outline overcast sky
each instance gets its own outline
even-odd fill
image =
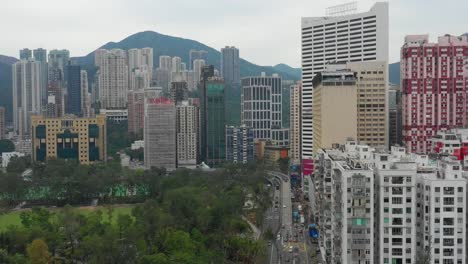
[[[326,7],[349,2],[345,0],[1,0],[0,5],[0,54],[18,57],[18,49],[23,48],[69,49],[73,57],[85,55],[109,41],[119,41],[136,32],[150,30],[169,35],[193,39],[217,49],[227,45],[237,46],[240,50],[241,57],[259,65],[273,65],[279,63],[286,63],[295,67],[300,67],[300,25],[302,16],[324,16]],[[406,34],[430,34],[432,39],[447,33],[457,35],[468,32],[468,0],[390,0],[390,62],[399,61],[399,49]],[[367,11],[376,0],[358,0],[359,11]]]

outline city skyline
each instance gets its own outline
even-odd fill
[[[72,56],[83,56],[111,41],[119,41],[132,34],[147,30],[151,30],[164,34],[196,40],[218,50],[228,43],[242,49],[242,58],[260,65],[274,65],[282,62],[294,67],[300,67],[300,51],[296,49],[300,42],[300,17],[323,16],[327,7],[348,2],[342,0],[296,1],[285,6],[276,0],[270,1],[265,6],[265,1],[237,1],[233,3],[209,4],[199,6],[193,1],[164,3],[164,12],[154,14],[162,5],[162,1],[142,1],[137,5],[124,1],[109,2],[104,0],[97,3],[86,0],[76,1],[65,6],[54,0],[37,2],[25,1],[7,2],[3,4],[4,14],[0,19],[0,23],[11,25],[0,30],[0,34],[10,36],[3,44],[2,55],[18,57],[18,50],[24,47],[41,47],[48,50],[65,48],[70,50]],[[446,34],[461,35],[468,31],[458,19],[468,7],[468,3],[461,0],[454,0],[456,8],[443,17],[444,23],[440,23],[431,17],[438,16],[446,5],[443,1],[428,0],[424,2],[428,7],[424,13],[418,12],[421,2],[420,0],[405,1],[401,0],[390,0],[390,45],[389,64],[399,60],[399,51],[405,35],[420,33],[431,33],[431,42],[438,36]],[[367,10],[376,0],[361,0],[357,2],[359,11]],[[180,7],[198,12],[188,12],[179,19],[174,19],[172,10],[179,10]],[[208,19],[198,16],[199,12],[209,12],[214,15]],[[86,21],[78,18],[73,19],[74,15],[79,16],[84,13],[88,14]],[[55,6],[54,17],[48,15],[50,6]],[[278,19],[279,14],[297,19]],[[107,16],[119,17],[118,22],[114,19],[106,19]],[[110,10],[106,16],[101,11],[105,8]],[[222,20],[223,23],[212,23],[213,20]],[[43,31],[50,26],[55,31]],[[7,22],[14,20],[20,22],[13,24]],[[253,27],[242,27],[244,25],[258,25]],[[27,21],[41,21],[41,23],[32,23]],[[269,48],[263,47],[268,42]],[[277,56],[270,56],[273,51]]]

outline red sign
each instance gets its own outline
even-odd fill
[[[147,99],[147,102],[151,104],[166,105],[174,104],[173,100],[170,99],[165,97],[160,97],[156,98],[151,98]]]

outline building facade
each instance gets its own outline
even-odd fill
[[[82,114],[82,108],[81,110],[82,102],[81,79],[81,67],[78,65],[72,65],[70,64],[66,66],[67,76],[67,97],[65,106],[67,114],[73,114],[78,116]]]
[[[150,98],[155,98],[159,97],[162,91],[161,88],[152,87],[146,89],[132,90],[128,92],[128,133],[136,135],[143,135],[144,123],[144,111],[145,99]]]
[[[189,52],[189,70],[194,70],[193,65],[194,67],[194,61],[197,60],[201,60],[206,61],[208,53],[207,51],[201,50],[197,50],[191,49]]]
[[[87,71],[81,69],[80,74],[80,83],[81,103],[81,113],[82,117],[88,118],[92,116],[93,115],[91,105],[91,94],[89,93],[88,82],[88,78]]]
[[[225,160],[226,150],[225,123],[226,125],[225,114],[224,81],[218,77],[213,77],[214,73],[214,69],[213,66],[205,66],[202,70],[202,81],[200,84],[200,160],[211,165],[221,162]]]
[[[230,126],[226,126],[226,160],[236,163],[241,163],[245,164],[249,162],[254,161],[254,142],[253,131],[248,127],[244,125],[238,127]]]
[[[431,150],[430,138],[435,135],[438,131],[450,129],[456,127],[464,127],[468,125],[466,99],[468,88],[468,59],[466,55],[468,51],[468,36],[455,37],[450,35],[439,37],[437,43],[429,43],[429,35],[414,35],[405,37],[405,42],[401,50],[401,74],[403,119],[403,140],[409,152],[427,153]]]
[[[177,167],[195,168],[197,164],[198,152],[198,137],[199,125],[199,107],[195,105],[190,101],[182,101],[177,103],[176,108],[177,143]]]
[[[18,135],[21,138],[26,137],[30,135],[31,121],[31,115],[40,114],[42,109],[41,90],[42,78],[41,71],[41,63],[30,59],[31,60],[22,60],[17,62],[12,65],[13,104],[13,117],[14,133]]]
[[[263,72],[261,76],[253,77],[247,77],[242,79],[241,102],[241,124],[245,125],[251,128],[254,134],[254,139],[263,139],[270,140],[272,137],[272,129],[282,129],[282,98],[281,77],[275,74],[272,76],[266,76]]]
[[[106,161],[107,158],[106,119],[105,115],[99,115],[94,118],[78,118],[73,116],[60,118],[46,118],[42,116],[32,116],[32,160],[37,161],[44,162],[50,159],[73,159],[77,160],[82,164],[88,164],[99,161]]]
[[[99,68],[97,73],[98,79],[99,100],[101,108],[106,109],[121,109],[126,108],[128,85],[128,69],[126,61],[126,54],[124,50],[116,49],[108,50],[100,49],[95,52],[95,65]]]
[[[176,108],[174,102],[167,98],[160,97],[145,99],[145,111],[144,140],[145,144],[144,153],[144,160],[145,166],[148,170],[152,167],[162,167],[168,170],[172,170],[176,169],[177,165],[176,129]]]
[[[293,165],[301,164],[301,104],[302,84],[303,83],[299,82],[295,85],[291,85],[290,90],[290,131],[289,135],[290,141],[289,140],[290,150],[290,158]]]
[[[313,87],[312,80],[316,73],[323,71],[327,63],[341,63],[363,61],[388,61],[388,3],[382,2],[378,2],[368,12],[351,14],[334,12],[333,15],[322,17],[303,17],[301,25],[302,46],[302,83],[303,87],[302,98],[302,156],[303,162],[308,164],[312,162],[313,154],[313,117],[312,113],[313,97]],[[334,9],[347,9],[347,6],[339,6]]]
[[[389,138],[389,147],[397,145],[402,146],[402,129],[403,131],[402,122],[402,115],[401,94],[401,90],[399,86],[395,85],[390,85],[388,92],[388,116],[389,124],[388,122]]]
[[[179,102],[181,102],[188,99],[188,91],[187,82],[185,81],[175,81],[171,82],[171,88],[170,92],[171,96],[171,99],[175,101],[176,105]]]
[[[0,140],[3,139],[5,139],[6,131],[6,124],[5,115],[6,109],[4,107],[0,107]]]
[[[225,81],[226,84],[240,84],[240,66],[239,49],[232,47],[227,46],[221,49],[221,59],[220,64],[221,76]]]

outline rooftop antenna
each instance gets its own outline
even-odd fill
[[[330,7],[326,9],[326,16],[328,17],[332,17],[349,15],[357,13],[357,3],[358,2],[355,1],[351,2],[343,4]]]

